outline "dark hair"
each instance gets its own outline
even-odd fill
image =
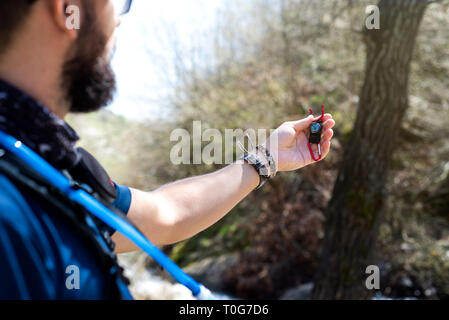
[[[0,0],[0,55],[4,52],[10,43],[15,33],[24,22],[29,13],[32,6],[36,0]]]

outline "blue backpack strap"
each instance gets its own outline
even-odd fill
[[[131,295],[127,287],[129,283],[128,279],[123,275],[123,269],[118,265],[117,258],[111,247],[110,239],[105,239],[97,227],[95,220],[68,199],[63,196],[54,193],[49,186],[31,173],[27,174],[28,167],[21,165],[20,159],[13,159],[10,154],[0,157],[0,173],[7,177],[12,182],[15,187],[15,194],[19,197],[16,203],[23,204],[26,210],[32,211],[24,197],[16,188],[22,189],[26,192],[47,204],[53,207],[78,231],[80,236],[91,243],[91,247],[98,252],[97,256],[106,273],[114,277],[115,287],[107,289],[111,292],[111,297],[122,299],[132,299]],[[46,246],[41,243],[45,236],[34,235],[33,240],[29,242],[35,246],[27,248],[27,256],[34,256],[33,249],[38,248],[45,251]],[[38,293],[54,290],[54,286],[50,285],[53,281],[43,281]],[[45,266],[46,261],[39,261],[33,258],[36,263],[29,263],[30,267],[37,266],[33,272],[39,272],[39,269]],[[20,285],[16,288],[20,289],[19,299],[29,299],[27,291]],[[9,262],[15,264],[15,260],[12,254],[13,250],[7,250],[8,254],[7,258],[11,258]],[[42,296],[43,299],[51,299],[55,297],[55,293],[50,292]],[[31,223],[21,223],[26,229]],[[17,278],[18,283],[28,283]],[[47,274],[43,271],[40,271],[43,275]],[[23,239],[30,238],[25,235]],[[5,239],[5,244],[9,243]],[[51,250],[46,250],[46,252],[51,252]],[[15,224],[17,227],[17,220]]]

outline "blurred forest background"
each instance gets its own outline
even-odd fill
[[[167,82],[170,88],[161,107],[163,116],[147,120],[131,120],[107,110],[91,115],[72,115],[69,120],[82,136],[82,145],[96,155],[117,182],[150,191],[168,182],[217,170],[221,165],[173,165],[170,161],[170,132],[176,128],[192,129],[193,120],[202,120],[203,129],[275,128],[284,121],[305,117],[310,106],[317,114],[322,103],[332,113],[337,124],[331,152],[326,160],[295,172],[279,174],[274,180],[249,196],[218,223],[193,238],[163,249],[167,254],[199,280],[203,281],[213,289],[240,298],[311,298],[321,258],[320,253],[326,233],[326,208],[332,196],[338,172],[351,139],[365,77],[365,62],[368,47],[364,44],[365,8],[374,1],[276,0],[230,0],[217,14],[216,25],[190,43],[188,48],[178,46],[175,35],[171,34],[173,58],[170,65],[161,65],[161,71],[170,69]],[[449,2],[428,4],[423,16],[413,53],[408,86],[408,106],[393,137],[394,151],[386,178],[382,212],[375,234],[369,260],[381,268],[381,289],[371,294],[394,298],[415,297],[421,299],[449,298],[449,102]],[[129,258],[163,277],[151,261],[136,254]],[[330,263],[327,272],[344,278]],[[156,298],[140,292],[134,293],[141,298]],[[387,87],[390,79],[384,78]],[[364,269],[359,272],[366,276]]]

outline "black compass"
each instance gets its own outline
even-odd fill
[[[321,135],[323,127],[322,126],[322,122],[321,120],[317,120],[312,123],[310,127],[310,132],[309,143],[318,144],[320,143],[321,139]]]

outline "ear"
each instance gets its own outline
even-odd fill
[[[80,1],[74,0],[50,0],[51,15],[53,18],[54,22],[59,30],[67,35],[72,39],[77,38],[80,26],[81,20],[80,14],[81,8],[80,9],[81,4]]]

